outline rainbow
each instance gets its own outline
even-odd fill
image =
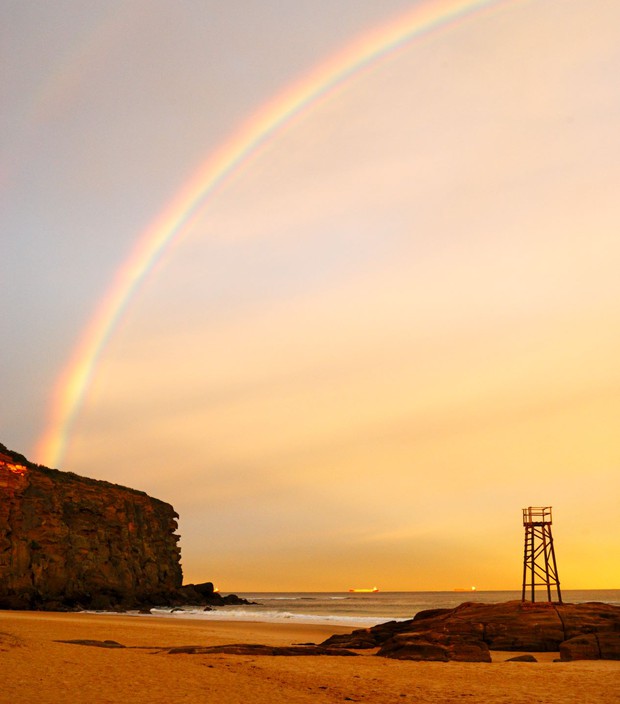
[[[231,137],[206,159],[156,218],[139,237],[131,253],[117,272],[107,292],[83,333],[67,365],[57,380],[47,423],[33,454],[43,465],[56,466],[61,462],[71,426],[80,408],[102,352],[137,288],[176,238],[195,220],[208,199],[222,182],[286,124],[367,67],[419,36],[489,7],[499,4],[501,0],[431,0],[417,3],[413,9],[391,21],[361,36],[260,107]]]

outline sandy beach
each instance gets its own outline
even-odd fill
[[[553,661],[557,654],[537,654],[538,663],[508,663],[503,661],[515,653],[494,653],[494,663],[427,663],[394,661],[365,654],[355,657],[287,657],[210,654],[206,655],[173,655],[161,652],[160,648],[187,645],[217,645],[233,643],[260,643],[269,645],[320,642],[329,635],[351,629],[331,626],[262,623],[202,622],[152,617],[0,611],[0,661],[3,674],[0,701],[7,704],[108,703],[208,703],[341,702],[474,702],[523,704],[535,702],[584,703],[620,702],[620,662],[606,661],[562,663]],[[56,642],[74,639],[114,640],[128,647],[121,649],[111,649]]]

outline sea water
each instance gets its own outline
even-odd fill
[[[174,618],[188,618],[206,620],[233,620],[242,621],[341,625],[355,627],[371,626],[388,621],[409,619],[422,610],[440,608],[453,608],[466,601],[481,603],[496,603],[521,599],[521,591],[509,591],[391,592],[370,593],[326,592],[303,592],[237,593],[254,604],[218,607],[206,612],[202,607],[186,607],[182,609],[158,608],[150,610],[152,615]],[[620,590],[563,590],[562,595],[564,603],[604,602],[620,607]],[[546,593],[536,595],[537,601],[546,601]]]

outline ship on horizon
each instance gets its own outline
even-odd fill
[[[349,593],[375,593],[379,591],[379,589],[375,586],[371,588],[352,588],[348,589]]]

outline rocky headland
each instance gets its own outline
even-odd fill
[[[213,606],[243,602],[235,596],[223,597],[214,590],[212,583],[183,586],[177,530],[178,515],[170,504],[151,497],[144,492],[37,465],[0,444],[0,608],[64,610],[77,608],[94,609],[124,609],[162,605],[178,606],[184,604]]]

